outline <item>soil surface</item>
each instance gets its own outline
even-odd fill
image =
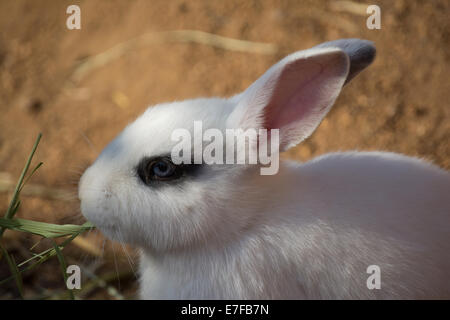
[[[326,41],[341,38],[362,38],[374,41],[378,50],[376,61],[345,88],[332,110],[314,134],[300,145],[289,151],[285,156],[303,161],[328,152],[344,150],[386,150],[424,158],[445,168],[450,169],[450,102],[449,60],[450,2],[446,0],[422,1],[371,1],[381,7],[381,30],[369,30],[366,26],[367,15],[361,2],[345,6],[342,1],[188,1],[184,0],[118,1],[79,1],[3,0],[0,6],[0,179],[16,181],[38,133],[44,134],[34,160],[44,162],[30,183],[48,188],[71,192],[71,200],[54,200],[52,194],[24,195],[18,217],[61,223],[81,223],[75,185],[85,167],[92,162],[107,143],[151,104],[203,96],[228,96],[242,91],[278,60],[289,53]],[[123,54],[90,71],[79,79],[74,76],[86,60],[117,45],[145,34],[182,29],[199,30],[231,38],[275,44],[279,50],[272,54],[233,51],[195,43],[167,42],[129,46]],[[129,272],[131,267],[120,245],[107,242],[102,259],[80,242],[65,249],[69,262],[80,264],[98,275],[116,270],[114,260],[121,275],[120,293],[127,297],[135,297],[136,284]],[[23,278],[27,297],[53,297],[64,292],[58,263],[54,258]],[[28,249],[40,238],[7,231],[3,243],[19,262],[27,256]],[[81,30],[68,30],[66,26],[66,7],[77,3],[81,9]],[[83,297],[88,298],[122,298],[98,287]],[[12,283],[0,287],[0,298],[15,298],[17,294]],[[87,236],[88,243],[102,249],[104,242],[100,235],[93,233]],[[0,195],[0,213],[7,208],[11,193],[2,191]],[[0,264],[0,280],[10,274],[3,260]],[[43,241],[37,248],[45,249],[49,244]],[[118,280],[111,280],[110,285],[119,288]],[[132,261],[136,255],[129,250]]]

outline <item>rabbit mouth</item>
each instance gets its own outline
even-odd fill
[[[91,201],[85,200],[81,200],[81,211],[84,217],[89,221],[94,224],[97,229],[98,229],[104,234],[109,237],[114,234],[118,232],[118,228],[116,222],[111,220],[115,217],[110,210],[103,205],[92,205]]]
[[[116,226],[112,224],[96,224],[95,222],[91,222],[96,226],[96,228],[100,230],[103,235],[112,240],[116,240],[121,241],[122,238],[117,227],[118,226]]]

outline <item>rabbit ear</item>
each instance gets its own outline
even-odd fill
[[[316,46],[313,48],[339,48],[343,51],[349,56],[350,60],[350,68],[345,84],[346,84],[352,79],[360,72],[373,62],[375,58],[376,54],[376,49],[372,42],[367,40],[353,39],[338,39],[340,40],[329,41]]]
[[[345,52],[338,48],[315,48],[297,52],[288,56],[269,69],[264,75],[255,82],[240,96],[236,107],[231,114],[228,120],[230,126],[241,128],[245,130],[250,128],[259,129],[279,129],[280,151],[284,151],[300,142],[309,136],[319,124],[334,102],[338,95],[348,76],[350,64],[349,57]]]

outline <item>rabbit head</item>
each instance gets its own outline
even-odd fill
[[[347,39],[325,43],[311,49],[293,53],[274,65],[245,91],[228,99],[198,99],[162,104],[152,107],[122,131],[103,151],[81,177],[79,191],[82,213],[110,238],[129,243],[154,251],[177,250],[208,241],[224,241],[251,224],[258,201],[252,201],[258,193],[261,164],[207,164],[203,161],[184,162],[175,164],[172,158],[174,148],[180,143],[173,137],[173,132],[182,128],[195,139],[195,123],[200,120],[203,130],[213,129],[226,135],[226,129],[279,129],[278,139],[276,147],[283,151],[297,144],[309,136],[319,124],[334,102],[344,84],[373,61],[375,50],[370,42],[356,39]],[[191,152],[191,158],[203,159],[204,148],[195,148],[195,140]],[[209,144],[203,140],[199,143],[205,147]],[[273,143],[273,137],[269,135],[269,140]]]

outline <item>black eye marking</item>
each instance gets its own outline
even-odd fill
[[[151,186],[163,182],[171,182],[175,180],[180,180],[187,177],[196,175],[199,170],[198,170],[201,165],[197,164],[174,164],[169,156],[159,156],[157,157],[146,157],[141,160],[136,169],[139,177],[146,185]]]

